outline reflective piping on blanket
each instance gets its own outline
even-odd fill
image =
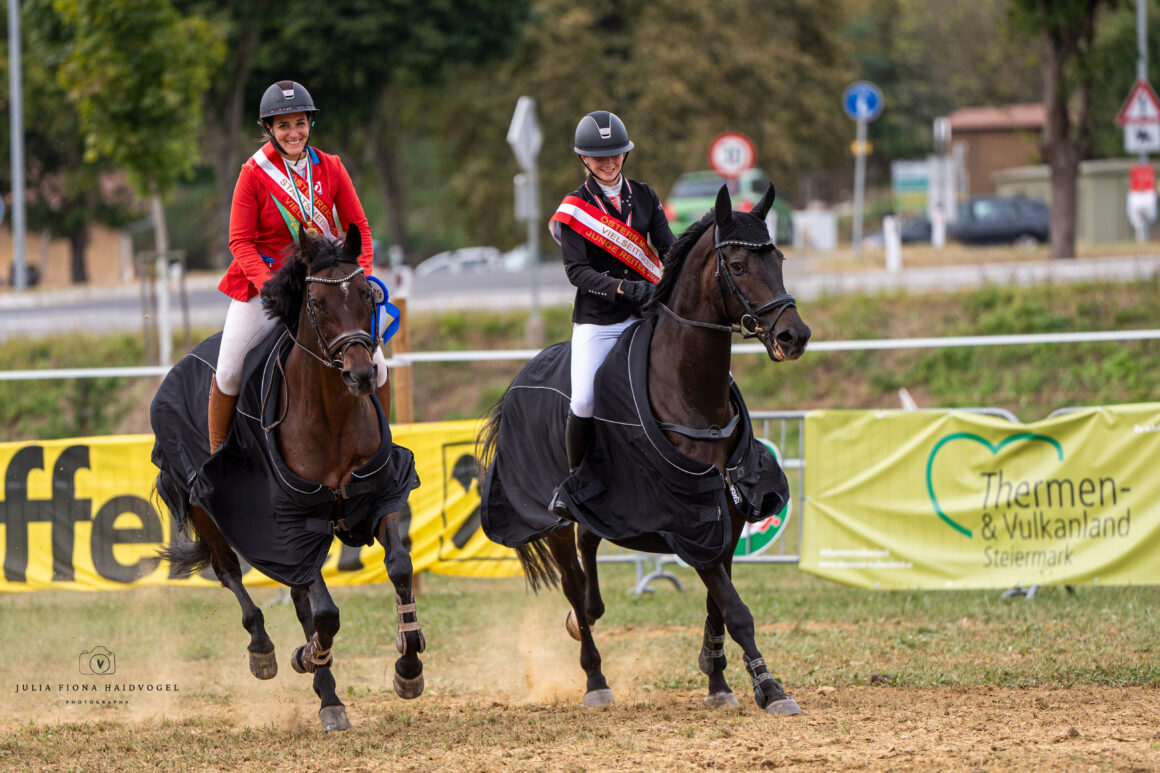
[[[716,473],[716,468],[710,465],[700,471],[688,470],[674,463],[663,454],[653,441],[648,432],[644,430],[643,419],[637,406],[641,404],[637,397],[636,385],[633,379],[632,363],[634,363],[633,350],[637,345],[637,336],[644,326],[638,324],[632,331],[627,360],[627,372],[634,408],[637,412],[637,417],[641,424],[643,433],[660,458],[668,464],[686,474],[693,475],[703,475],[711,471]],[[647,395],[644,396],[647,402]]]
[[[262,384],[267,384],[267,377],[272,378],[271,371],[272,364],[279,355],[289,332],[285,330],[279,338],[263,366]],[[281,464],[275,463],[271,465],[280,479],[288,488],[301,494],[309,495],[318,493],[324,488],[320,483],[311,490],[306,490],[295,487],[282,473]],[[270,460],[281,459],[274,443],[272,431],[266,431],[264,435]]]

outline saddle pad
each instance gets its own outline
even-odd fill
[[[237,413],[229,435],[215,455],[208,455],[208,390],[220,344],[220,333],[204,341],[172,369],[160,387],[150,410],[155,439],[152,458],[159,471],[156,488],[180,528],[184,525],[186,498],[206,510],[238,555],[271,578],[286,585],[306,584],[320,571],[335,536],[351,546],[371,545],[380,518],[403,507],[411,489],[419,485],[411,451],[392,442],[388,420],[374,395],[382,440],[377,454],[352,474],[346,499],[322,484],[304,480],[292,472],[281,458],[273,431],[263,430],[276,422],[277,402],[285,359],[294,343],[285,329],[276,329],[247,355]]]
[[[722,475],[716,468],[683,455],[665,437],[649,407],[647,387],[648,350],[655,320],[645,320],[625,330],[597,373],[594,441],[578,470],[568,476],[563,437],[569,399],[570,344],[559,344],[543,351],[517,377],[503,402],[503,418],[497,452],[484,486],[481,516],[487,536],[500,543],[517,548],[567,523],[546,511],[558,480],[562,499],[578,522],[602,538],[630,549],[677,555],[694,567],[705,568],[726,558],[733,538],[727,495],[746,520],[754,523],[780,511],[789,496],[786,478],[772,453],[753,436],[749,415],[739,389],[731,383],[731,401],[742,417],[738,424],[739,442]]]

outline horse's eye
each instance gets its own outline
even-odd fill
[[[730,267],[732,271],[735,275],[743,275],[746,271],[746,266],[743,262],[735,261],[731,263]]]

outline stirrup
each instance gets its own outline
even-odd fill
[[[570,511],[559,493],[559,487],[553,493],[552,498],[548,505],[548,509],[551,514],[570,520],[574,520]]]

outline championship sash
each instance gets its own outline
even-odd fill
[[[586,239],[615,257],[654,284],[661,278],[661,265],[658,257],[649,246],[644,236],[624,223],[576,196],[568,195],[562,202],[551,218],[550,223],[561,223],[568,226]]]
[[[317,230],[330,237],[337,236],[337,213],[314,193],[311,183],[295,175],[288,174],[282,158],[270,145],[265,145],[253,154],[252,159],[263,174],[259,176],[269,191],[284,218],[293,238],[297,243],[297,229],[287,214],[308,230]],[[313,159],[308,157],[307,169],[312,178]]]

